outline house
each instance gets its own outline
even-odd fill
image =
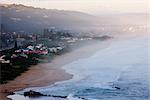
[[[53,53],[57,53],[62,50],[64,49],[61,47],[51,47],[53,48],[49,48],[49,52]]]
[[[42,44],[37,44],[39,45],[35,46],[38,50],[39,49],[44,45]]]
[[[5,55],[4,55],[0,57],[0,63],[10,64],[10,60],[6,60],[4,59]]]
[[[54,47],[50,48],[49,47],[49,52],[52,53],[57,53],[57,49]]]
[[[41,50],[39,54],[44,54],[44,55],[48,54],[48,50]]]
[[[27,49],[32,50],[34,50],[34,46],[31,46],[31,45],[27,47]]]

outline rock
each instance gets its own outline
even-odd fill
[[[118,87],[114,86],[116,87],[113,87],[119,90],[122,88]]]
[[[52,95],[52,97],[59,98],[67,98],[67,96],[58,96]]]
[[[12,92],[9,92],[8,95],[14,95],[16,93]]]
[[[34,97],[45,96],[39,92],[37,92],[30,90],[31,91],[24,92],[24,96]]]
[[[24,92],[24,96],[33,97],[46,96],[57,98],[67,98],[67,96],[63,96],[51,95],[45,95],[39,92],[38,92],[31,90],[30,91]]]

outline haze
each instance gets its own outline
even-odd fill
[[[150,1],[148,0],[6,0],[1,0],[1,3],[10,4],[14,3],[19,4],[23,4],[25,5],[37,7],[51,9],[67,10],[71,10],[84,12],[97,15],[101,14],[105,14],[124,13],[149,13],[149,9],[148,6],[150,5]]]

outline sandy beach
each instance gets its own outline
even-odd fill
[[[61,69],[62,66],[66,64],[81,58],[84,58],[89,56],[93,54],[97,51],[108,46],[111,42],[111,38],[110,40],[104,41],[94,41],[87,44],[72,51],[59,56],[56,56],[50,63],[46,63],[40,64],[30,67],[30,69],[24,73],[23,73],[14,80],[9,82],[6,84],[0,85],[0,100],[7,100],[6,96],[7,96],[9,92],[13,92],[19,90],[30,87],[35,87],[46,86],[54,83],[60,81],[67,80],[72,78],[72,75],[69,74],[64,71],[66,70]]]

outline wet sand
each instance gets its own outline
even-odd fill
[[[7,100],[6,96],[7,96],[9,92],[13,92],[19,90],[30,87],[35,87],[46,86],[54,83],[60,81],[67,80],[72,78],[72,75],[69,74],[64,71],[66,70],[61,69],[62,66],[78,59],[84,58],[89,56],[93,54],[97,51],[108,46],[111,42],[111,38],[110,40],[104,41],[93,41],[85,45],[72,51],[59,56],[57,56],[49,63],[40,64],[30,67],[30,69],[24,73],[23,73],[14,80],[9,82],[6,84],[0,85],[0,100]]]

